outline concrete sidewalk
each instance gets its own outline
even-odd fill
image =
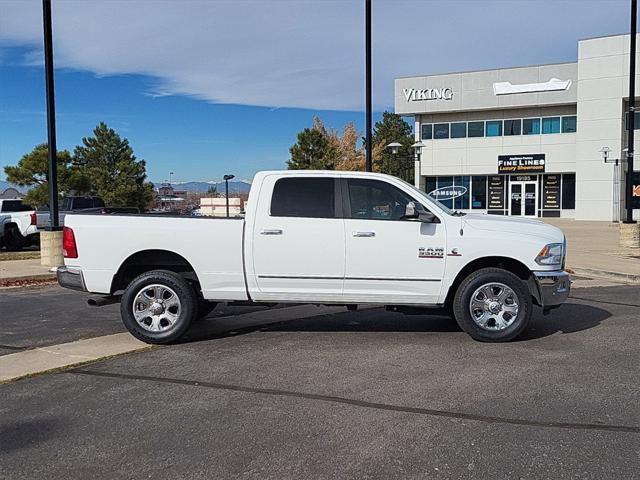
[[[640,283],[640,249],[624,249],[619,246],[619,231],[618,224],[596,221],[578,221],[567,219],[544,219],[545,222],[561,228],[566,235],[568,252],[566,266],[579,274],[589,276],[599,276],[631,283]]]
[[[50,271],[50,268],[40,264],[40,258],[35,259],[19,260],[12,260],[0,261],[0,286],[10,286],[14,284],[20,284],[34,282],[53,281],[56,277],[55,273]]]

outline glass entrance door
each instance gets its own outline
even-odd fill
[[[519,216],[536,217],[537,192],[537,182],[533,181],[512,181],[509,185],[509,215]]]

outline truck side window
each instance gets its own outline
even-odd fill
[[[335,209],[334,178],[324,177],[309,177],[305,178],[281,178],[275,182],[271,202],[270,215],[278,217],[336,218]]]
[[[349,179],[348,183],[350,206],[350,218],[355,219],[390,220],[401,220],[405,213],[406,205],[410,202],[415,200],[396,187],[388,183],[376,180],[362,179]]]

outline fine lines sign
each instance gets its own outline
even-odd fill
[[[545,154],[527,154],[523,155],[498,155],[498,173],[543,173],[545,170]]]

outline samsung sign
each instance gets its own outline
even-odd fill
[[[439,100],[451,100],[453,95],[452,89],[448,87],[442,88],[417,89],[411,88],[404,88],[403,91],[405,98],[407,102],[416,101]]]
[[[467,188],[463,186],[449,186],[445,187],[442,187],[432,191],[428,194],[432,197],[437,200],[447,200],[452,199],[463,196],[467,192]]]

